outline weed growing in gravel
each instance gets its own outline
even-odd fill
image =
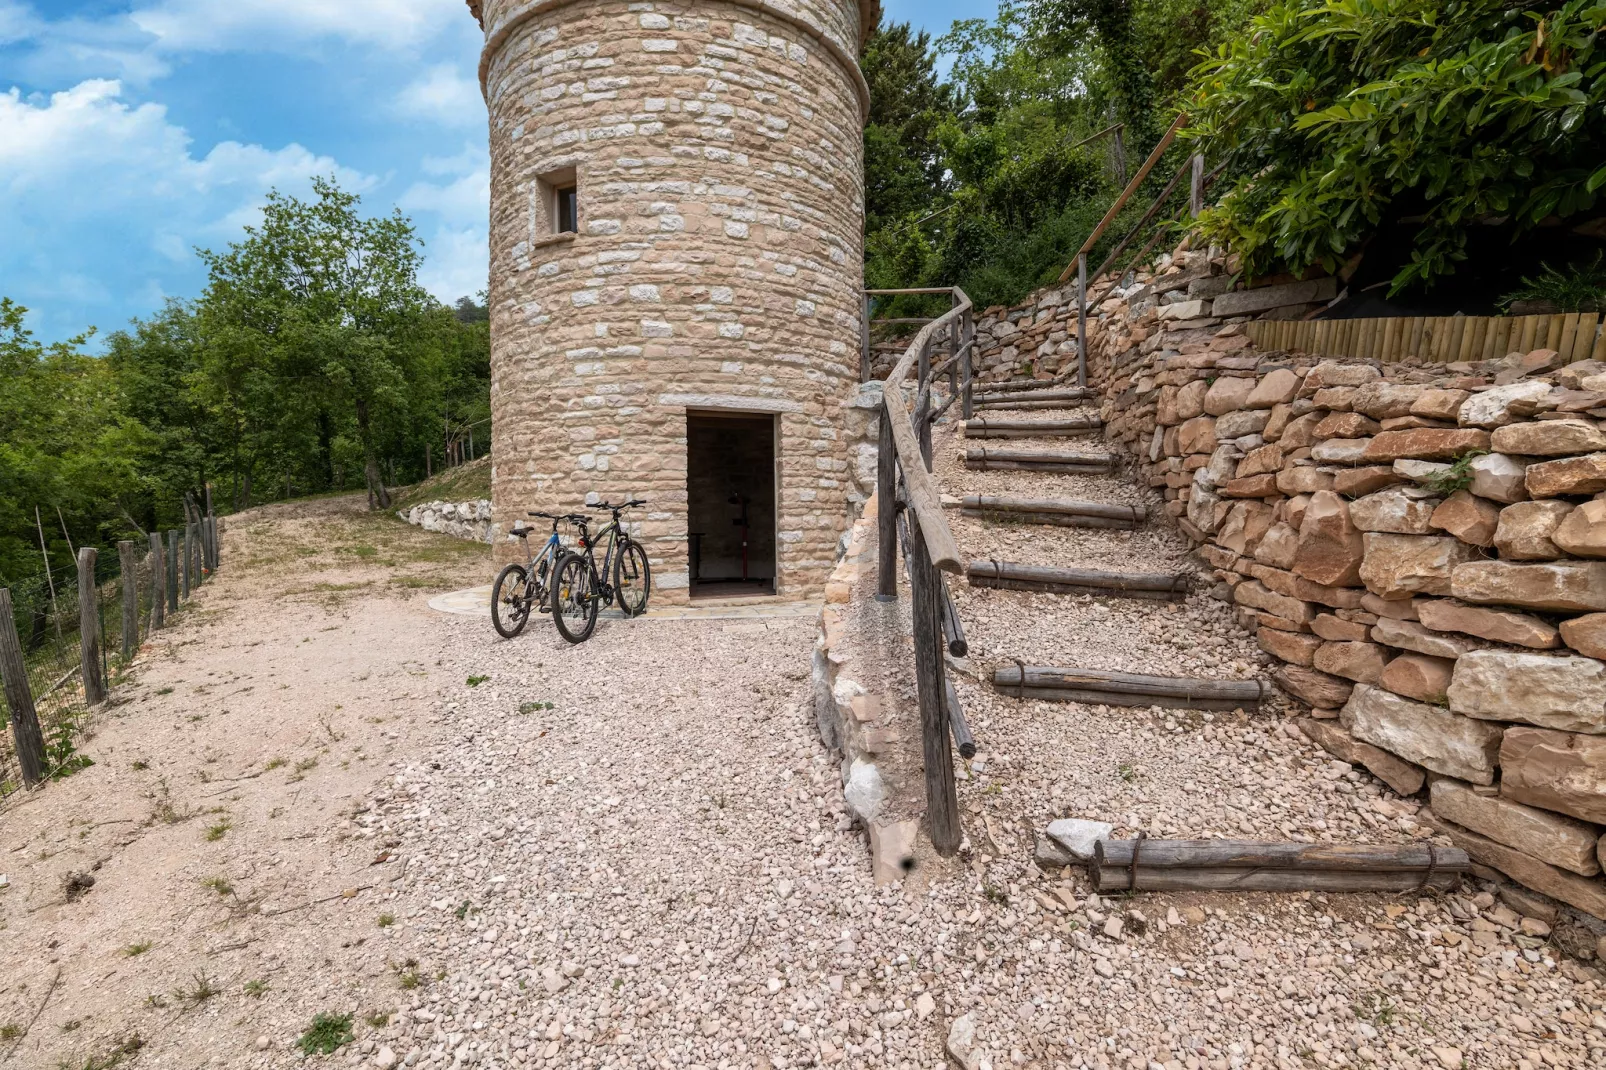
[[[64,1023],[59,1027],[60,1031],[65,1033],[77,1031],[81,1026],[81,1020],[77,1019],[73,1019]]]
[[[352,1028],[353,1015],[349,1014],[339,1015],[321,1013],[315,1016],[311,1024],[298,1040],[298,1045],[305,1054],[332,1054],[341,1047],[354,1041],[355,1037]]]
[[[228,880],[222,877],[212,877],[202,880],[202,885],[214,891],[220,896],[230,896],[235,890]]]
[[[159,696],[164,696],[172,693],[176,689],[171,686],[158,689],[155,693]]]
[[[131,768],[135,771],[143,771],[149,769],[149,763],[145,760],[137,760],[131,763]]]
[[[126,957],[135,957],[144,953],[150,949],[153,945],[151,941],[141,941],[126,946],[123,951]]]
[[[232,821],[226,817],[208,827],[204,838],[209,842],[218,842],[232,829]]]
[[[188,988],[182,987],[175,989],[174,996],[180,1001],[196,1007],[218,994],[219,990],[210,977],[200,970],[193,974],[191,984]]]
[[[481,684],[490,680],[490,676],[478,675],[467,677],[466,684],[470,687],[477,687]]]
[[[144,1047],[144,1043],[138,1034],[133,1034],[118,1044],[104,1056],[91,1056],[81,1064],[62,1059],[57,1064],[58,1070],[113,1070],[122,1064],[124,1059],[135,1054]]]
[[[270,772],[288,764],[287,760],[281,757],[275,757],[266,764],[264,772]]]
[[[454,911],[455,917],[459,920],[465,919],[469,912],[474,909],[472,903],[468,900],[464,900]]]
[[[376,1029],[381,1028],[389,1023],[391,1016],[391,1012],[387,1011],[377,1011],[367,1015],[365,1018],[366,1023],[371,1027]]]
[[[533,701],[521,703],[518,709],[519,713],[525,715],[535,712],[556,709],[556,704],[548,701]]]
[[[24,1032],[23,1027],[15,1023],[7,1023],[0,1027],[0,1040],[14,1040],[20,1038]]]
[[[254,979],[243,984],[243,990],[246,995],[255,999],[259,999],[268,991],[269,987],[268,983],[259,979]]]
[[[984,885],[984,895],[989,901],[999,905],[1008,905],[1009,899],[1007,892],[990,884]]]
[[[158,993],[152,993],[147,996],[145,1001],[146,1005],[154,1009],[165,1009],[168,1005],[166,998]]]
[[[377,923],[380,928],[387,928],[393,926],[396,920],[394,915],[390,913],[383,913],[377,918]]]
[[[1118,767],[1117,771],[1120,778],[1125,782],[1132,783],[1139,779],[1139,773],[1136,767],[1131,763],[1121,763]]]

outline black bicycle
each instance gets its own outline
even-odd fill
[[[498,575],[493,586],[491,605],[493,625],[498,633],[509,640],[520,634],[528,622],[532,607],[538,607],[540,612],[549,612],[549,582],[564,552],[558,532],[559,524],[564,522],[584,524],[587,518],[582,514],[555,515],[531,510],[529,516],[552,520],[552,532],[538,555],[534,554],[528,540],[537,528],[515,528],[509,533],[525,541],[526,562],[508,564]]]
[[[612,520],[592,537],[583,518],[579,522],[579,551],[568,551],[559,559],[551,586],[551,610],[557,630],[570,643],[582,643],[592,635],[601,606],[616,603],[626,617],[638,616],[646,611],[651,587],[650,567],[645,549],[622,527],[621,516],[623,510],[646,504],[641,499],[619,504],[599,503],[594,509],[611,511]],[[596,545],[605,539],[608,543],[600,570],[593,555]]]

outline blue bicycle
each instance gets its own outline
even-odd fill
[[[511,639],[519,635],[528,623],[532,606],[538,606],[541,613],[550,612],[548,595],[550,578],[563,551],[558,529],[560,523],[584,523],[588,518],[583,514],[557,515],[533,511],[527,515],[552,520],[552,533],[538,555],[533,554],[528,537],[538,530],[532,527],[514,529],[509,533],[525,541],[526,564],[512,563],[501,570],[494,583],[491,604],[493,626],[502,637]]]

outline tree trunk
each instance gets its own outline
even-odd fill
[[[356,405],[356,413],[364,455],[364,474],[368,492],[370,509],[389,509],[391,501],[371,439],[368,407],[365,400],[359,400]]]

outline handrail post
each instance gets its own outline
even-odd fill
[[[878,583],[876,597],[877,601],[895,601],[897,597],[897,565],[896,524],[898,505],[896,494],[896,447],[893,435],[891,414],[884,402],[880,412],[877,479]]]
[[[974,416],[973,392],[974,384],[975,328],[973,310],[968,308],[962,315],[962,344],[966,347],[961,361],[962,369],[962,389],[961,412],[962,418],[968,421]]]
[[[949,392],[951,397],[957,393],[959,388],[959,370],[957,358],[961,341],[961,316],[950,321],[948,326],[949,354]],[[951,307],[955,308],[959,307],[959,298],[957,292],[953,297]]]
[[[79,547],[77,569],[79,595],[81,668],[86,705],[93,706],[105,700],[106,694],[102,669],[98,598],[95,577],[98,549],[91,547]]]
[[[918,367],[918,390],[914,418],[915,428],[923,461],[928,472],[932,468],[931,418],[931,385],[930,336],[920,347]]]
[[[861,382],[868,382],[872,380],[871,342],[870,325],[872,296],[867,293],[862,295],[861,314]]]
[[[1082,251],[1078,257],[1078,386],[1085,389],[1087,382],[1087,253]]]
[[[138,647],[139,619],[137,561],[134,541],[124,540],[118,543],[119,556],[122,576],[122,622],[121,655],[125,662],[131,660]]]
[[[29,683],[26,664],[19,636],[16,630],[14,610],[9,589],[0,588],[0,681],[8,707],[19,765],[24,783],[30,787],[43,779],[47,773],[44,741]]]
[[[942,646],[941,609],[937,587],[942,581],[929,553],[913,509],[907,518],[910,534],[910,573],[918,703],[920,708],[929,834],[939,856],[952,856],[960,846],[961,832],[953,766]]]
[[[1191,217],[1196,218],[1203,212],[1204,203],[1204,182],[1205,172],[1203,155],[1197,153],[1192,156],[1191,162],[1190,203],[1189,209]]]

